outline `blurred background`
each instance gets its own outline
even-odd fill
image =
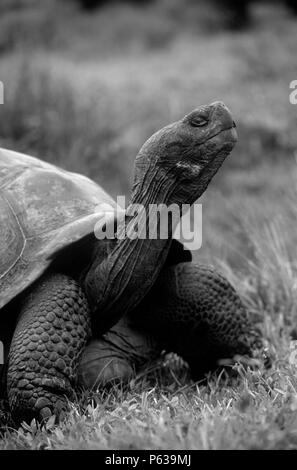
[[[198,105],[221,99],[231,108],[238,127],[239,143],[203,196],[203,248],[194,255],[196,259],[219,264],[224,260],[226,270],[242,272],[259,256],[265,266],[268,250],[270,263],[285,270],[284,261],[295,264],[297,211],[296,207],[297,106],[289,103],[290,82],[297,78],[297,10],[295,1],[168,0],[116,1],[76,0],[0,0],[0,78],[5,88],[5,104],[0,106],[0,146],[34,155],[73,171],[81,172],[93,178],[115,196],[129,193],[133,175],[132,168],[134,158],[143,142],[157,129],[181,117]]]

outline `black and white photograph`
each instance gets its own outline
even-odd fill
[[[134,468],[173,466],[194,468],[199,462],[197,450],[297,450],[297,0],[0,0],[0,450],[98,451],[98,465]]]

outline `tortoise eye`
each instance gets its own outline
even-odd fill
[[[208,121],[206,118],[199,116],[195,116],[190,119],[190,125],[193,127],[201,127],[207,125]]]

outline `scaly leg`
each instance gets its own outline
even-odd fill
[[[90,320],[88,304],[84,294],[77,282],[67,276],[60,274],[54,274],[46,276],[36,283],[24,301],[11,344],[8,361],[7,388],[8,397],[13,416],[18,420],[30,420],[34,417],[40,419],[46,418],[53,414],[58,415],[67,408],[67,397],[71,399],[77,375],[77,370],[80,358],[90,333]]]
[[[135,327],[139,326],[145,329],[148,335],[152,335],[162,344],[163,348],[181,355],[189,364],[194,376],[198,376],[215,367],[219,359],[231,358],[235,355],[252,355],[254,350],[262,349],[262,343],[260,333],[254,326],[247,311],[237,293],[226,279],[213,269],[208,267],[191,263],[179,263],[181,264],[164,269],[149,295],[137,308],[132,314]]]

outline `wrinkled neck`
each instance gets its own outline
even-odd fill
[[[168,223],[168,237],[161,238],[158,230],[159,218],[151,220],[150,215],[151,204],[165,204],[170,200],[173,190],[158,172],[150,171],[140,183],[134,185],[131,202],[127,210],[128,215],[125,222],[120,225],[117,230],[117,242],[112,250],[101,263],[95,260],[86,277],[85,286],[87,295],[94,313],[93,315],[95,328],[95,333],[101,333],[111,327],[120,318],[135,307],[144,297],[156,280],[166,260],[171,244],[173,231],[175,227],[175,221]],[[156,238],[148,238],[148,228],[156,234]],[[132,210],[136,205],[140,205],[142,209],[141,213]],[[138,235],[135,236],[135,226],[138,226]]]

